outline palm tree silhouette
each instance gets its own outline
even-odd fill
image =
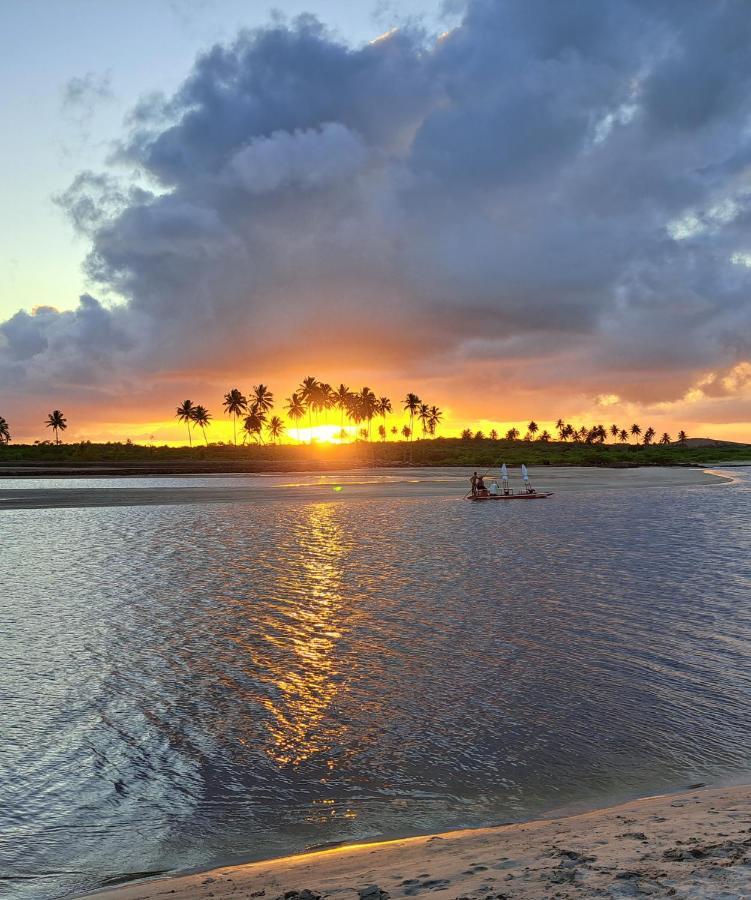
[[[655,431],[653,427],[649,426],[644,434],[644,445],[646,446],[650,445],[652,441],[655,436]]]
[[[343,430],[344,427],[344,421],[352,400],[352,391],[345,385],[341,382],[339,386],[333,393],[336,407],[340,410],[340,423]]]
[[[189,439],[189,444],[192,448],[191,424],[194,420],[193,415],[195,408],[191,400],[185,400],[181,405],[177,407],[176,416],[179,420],[187,424]]]
[[[631,427],[631,435],[636,438],[636,443],[638,446],[638,438],[641,433],[641,429],[638,424],[634,423]]]
[[[299,429],[299,420],[305,415],[305,407],[298,393],[294,392],[288,400],[285,408],[289,417],[295,424],[298,442],[300,440]]]
[[[238,388],[232,388],[224,397],[224,401],[223,406],[226,412],[233,417],[233,427],[234,443],[237,447],[237,436],[236,432],[237,416],[247,410],[247,399]]]
[[[386,442],[387,431],[386,427],[383,423],[378,426],[378,433],[380,438],[382,442]]]
[[[377,411],[378,405],[378,401],[374,392],[367,387],[364,386],[357,397],[357,407],[362,420],[367,421],[367,439],[370,440],[372,419]]]
[[[661,438],[660,439],[660,444],[665,445],[665,446],[670,445],[671,441],[671,438],[669,434],[670,433],[664,432]]]
[[[678,434],[678,441],[681,446],[685,446],[688,439],[685,430],[680,430]]]
[[[498,434],[497,430],[494,428],[490,431],[489,435],[490,439],[494,441],[498,440],[499,435]]]
[[[529,422],[528,429],[529,433],[533,438],[539,429],[539,427],[534,420]]]
[[[275,415],[269,421],[266,427],[270,439],[272,443],[276,443],[277,440],[280,439],[284,431],[284,424],[281,418]]]
[[[421,423],[423,439],[426,437],[428,430],[428,425],[430,418],[430,407],[425,403],[421,403],[418,410],[418,417]]]
[[[243,429],[249,437],[254,438],[263,444],[262,430],[267,417],[262,413],[252,408],[250,412],[244,419]]]
[[[11,441],[11,437],[7,420],[4,417],[0,416],[0,444],[7,444]]]
[[[392,405],[390,399],[387,397],[383,396],[378,399],[377,404],[376,411],[383,419],[383,427],[385,431],[387,413],[388,414],[392,412]]]
[[[615,440],[617,439],[620,432],[619,426],[613,423],[610,427],[610,433]]]
[[[562,418],[559,418],[556,423],[555,426],[559,433],[560,440],[564,441],[566,437],[566,426]]]
[[[308,413],[309,422],[309,426],[312,430],[312,413],[313,403],[318,392],[318,381],[312,376],[307,376],[302,381],[298,390],[300,398]]]
[[[397,436],[399,432],[398,428],[395,424],[394,426],[392,426],[390,430],[392,435]]]
[[[435,436],[437,428],[442,419],[443,413],[437,406],[433,405],[429,407],[428,432],[433,437]]]
[[[464,428],[461,433],[461,440],[472,440],[472,431],[468,428]]]
[[[551,436],[547,430],[544,430],[540,435],[538,439],[539,441],[548,443],[551,439]]]
[[[258,413],[264,415],[272,409],[273,405],[273,393],[264,384],[260,384],[253,387],[249,403],[250,407]]]
[[[504,438],[509,441],[514,441],[518,439],[519,435],[519,430],[514,427],[508,430]]]
[[[55,442],[58,446],[60,444],[59,431],[64,431],[67,427],[67,421],[60,410],[53,410],[48,416],[46,423],[46,427],[52,427],[55,435]]]
[[[206,427],[210,426],[211,415],[207,409],[201,405],[197,405],[193,408],[192,415],[192,419],[195,425],[201,427],[202,432],[205,440],[206,445],[208,448],[208,441],[206,431]]]
[[[408,440],[411,439],[412,432],[409,426],[404,425],[401,430],[403,437]]]
[[[409,412],[410,422],[409,426],[410,436],[410,441],[413,433],[414,422],[414,418],[418,411],[421,403],[420,398],[415,394],[410,392],[406,396],[404,402],[403,409]]]
[[[620,442],[625,443],[628,441],[628,437],[629,437],[628,433],[626,429],[622,429],[619,433],[619,438]]]

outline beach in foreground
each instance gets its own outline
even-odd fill
[[[424,895],[444,898],[504,898],[676,896],[686,898],[748,897],[751,892],[751,786],[697,790],[648,798],[578,815],[380,843],[344,847],[240,866],[218,868],[209,872],[128,885],[92,895],[110,900],[154,900],[168,896],[177,900],[248,897],[311,900],[317,896],[381,900]]]

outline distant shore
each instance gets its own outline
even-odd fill
[[[577,815],[377,843],[348,846],[177,877],[161,878],[114,888],[87,896],[110,900],[156,900],[168,895],[175,900],[194,900],[250,897],[268,900],[313,900],[335,896],[344,900],[384,900],[426,895],[439,898],[538,900],[543,897],[575,897],[690,896],[697,899],[747,895],[751,854],[751,785],[696,790],[652,797]]]
[[[83,443],[23,445],[15,444],[0,446],[0,477],[108,477],[235,474],[311,473],[358,469],[404,468],[490,468],[504,462],[511,468],[523,463],[532,468],[552,466],[561,467],[630,468],[645,467],[702,467],[725,464],[751,464],[751,445],[691,438],[684,446],[590,444],[553,441],[464,440],[456,438],[437,438],[425,440],[344,444],[299,444],[236,446],[223,444],[195,447],[145,446],[126,443],[95,444]]]

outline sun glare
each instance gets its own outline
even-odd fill
[[[309,427],[302,427],[298,429],[294,427],[288,428],[287,437],[299,440],[300,442],[309,443],[340,444],[353,442],[357,436],[357,428],[353,426],[345,426],[326,424]]]

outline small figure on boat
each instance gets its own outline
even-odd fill
[[[471,494],[473,497],[477,495],[477,484],[478,476],[476,470],[471,477],[470,481],[471,483]]]
[[[488,491],[484,482],[484,476],[478,475],[476,482],[476,496],[488,496]]]

